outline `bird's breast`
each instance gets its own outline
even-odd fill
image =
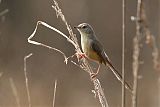
[[[97,53],[98,52],[96,52],[92,49],[91,42],[94,41],[90,39],[85,37],[81,37],[81,46],[83,51],[88,58],[94,60],[94,61],[98,61],[98,63],[101,59]]]
[[[90,44],[89,43],[89,39],[87,37],[83,36],[81,36],[81,46],[84,53],[87,54],[87,52],[89,49]]]

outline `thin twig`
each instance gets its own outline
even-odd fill
[[[123,0],[122,1],[122,80],[124,84],[125,82],[125,38],[126,34],[125,25],[126,24],[125,21],[125,16],[126,12],[125,14],[126,10],[125,4],[126,6],[125,2],[127,1]],[[122,84],[122,107],[125,107],[125,85]]]
[[[52,102],[53,107],[55,107],[56,94],[57,86],[57,80],[56,79],[54,85],[54,89],[53,100],[53,104]]]
[[[10,83],[12,91],[16,101],[17,107],[21,107],[20,104],[20,100],[18,94],[17,89],[12,78],[9,78]]]
[[[26,60],[33,55],[31,52],[30,54],[24,57],[24,73],[25,79],[25,83],[27,94],[28,103],[28,107],[31,107],[31,100],[29,88],[28,80],[27,71],[26,64]]]
[[[36,45],[42,46],[47,48],[58,52],[62,54],[65,60],[66,65],[68,61],[67,62],[68,59],[65,54],[66,53],[64,53],[60,50],[56,48],[54,48],[50,46],[44,44],[33,40],[31,40],[35,35],[35,34],[37,31],[39,25],[42,25],[54,31],[55,31],[64,37],[71,43],[74,45],[73,41],[72,41],[63,33],[57,29],[51,26],[44,22],[40,21],[38,21],[34,31],[33,32],[28,38],[28,43]]]

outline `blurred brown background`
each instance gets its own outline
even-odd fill
[[[53,3],[52,0],[1,0],[0,5],[0,11],[7,9],[10,11],[4,15],[0,22],[0,72],[4,74],[0,78],[0,107],[17,107],[16,101],[11,87],[10,78],[12,78],[17,89],[21,107],[28,107],[26,88],[25,87],[25,81],[23,69],[23,58],[30,53],[34,55],[27,60],[27,68],[29,83],[29,88],[31,96],[31,103],[33,107],[52,107],[52,102],[54,86],[54,80],[57,79],[58,81],[55,107],[100,107],[98,100],[94,98],[94,94],[90,91],[93,89],[93,85],[87,73],[71,63],[65,65],[63,57],[58,53],[39,46],[32,45],[27,43],[27,39],[33,31],[38,20],[44,21],[60,30],[66,34],[68,34],[65,26],[61,20],[56,18],[55,10],[50,7]],[[92,25],[99,39],[102,43],[111,60],[115,67],[121,72],[121,56],[122,48],[121,50],[122,38],[122,1],[120,0],[57,0],[68,22],[72,26],[80,24],[78,23],[86,22]],[[148,46],[144,45],[141,52],[141,60],[144,61],[144,65],[140,65],[140,70],[139,74],[143,78],[139,80],[138,89],[138,103],[139,107],[160,107],[160,90],[158,86],[158,80],[160,77],[160,72],[154,72],[151,54],[151,50]],[[132,41],[135,34],[135,22],[130,21],[130,17],[136,15],[136,0],[126,0],[126,37],[125,62],[126,80],[132,85],[133,81],[132,70]],[[121,85],[113,75],[110,70],[103,66],[102,65],[100,74],[98,76],[101,82],[110,107],[121,107]],[[48,45],[62,50],[68,56],[74,54],[74,47],[61,36],[53,31],[41,26],[33,39]],[[159,46],[160,38],[159,34],[160,24],[160,10],[159,6],[160,2],[159,0],[145,0],[145,6],[151,31],[157,39],[156,40]],[[127,90],[126,95],[126,107],[131,107],[131,95]],[[74,28],[74,31],[77,35],[80,41],[80,35]]]

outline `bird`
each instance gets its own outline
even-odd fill
[[[109,67],[110,69],[119,81],[124,85],[125,85],[125,88],[130,90],[130,91],[132,90],[128,83],[124,81],[124,83],[121,75],[112,64],[111,61],[107,55],[102,45],[98,39],[92,27],[92,26],[87,23],[82,23],[77,26],[74,26],[74,28],[76,28],[79,32],[81,36],[81,46],[83,53],[81,56],[84,56],[91,60],[92,60],[97,63],[98,63],[98,68],[95,74],[94,72],[92,75],[93,78],[97,76],[99,72],[100,66],[102,64],[103,64]]]

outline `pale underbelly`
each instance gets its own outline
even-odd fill
[[[86,41],[82,40],[81,43],[82,49],[85,54],[87,57],[88,58],[94,61],[96,61],[100,62],[101,58],[100,57],[97,53],[98,52],[96,52],[92,49],[90,45],[90,41]]]

